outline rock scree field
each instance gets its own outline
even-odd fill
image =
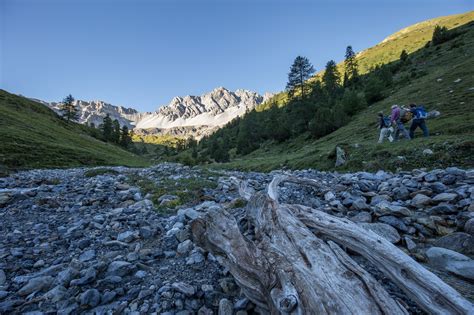
[[[166,162],[149,168],[137,169],[122,167],[24,171],[0,179],[0,303],[0,314],[41,313],[76,314],[80,313],[93,314],[117,313],[134,314],[156,313],[177,314],[249,314],[261,309],[250,297],[243,295],[230,270],[221,264],[226,258],[226,253],[213,253],[197,245],[191,229],[193,222],[215,211],[224,211],[246,227],[245,210],[249,205],[241,195],[238,183],[244,183],[254,191],[264,191],[275,175],[290,175],[296,178],[313,179],[322,184],[323,191],[291,183],[281,185],[279,201],[288,204],[299,204],[323,211],[337,218],[345,218],[387,240],[456,290],[470,306],[474,299],[474,170],[451,168],[426,171],[419,169],[394,174],[381,171],[376,173],[360,172],[343,174],[310,170],[261,172],[213,171]],[[414,315],[425,312],[399,286],[361,255],[348,251],[350,257],[380,283],[389,296]],[[192,199],[179,200],[186,188],[175,184],[190,181],[203,184],[193,186]],[[242,227],[242,231],[250,240],[256,236]],[[137,176],[148,181],[136,181]]]

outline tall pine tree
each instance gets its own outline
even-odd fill
[[[104,140],[108,141],[112,141],[113,137],[113,123],[108,113],[103,119],[102,130]]]
[[[120,142],[121,130],[120,124],[116,118],[113,122],[113,128],[112,137],[112,141],[117,144],[121,143]]]
[[[309,61],[307,57],[298,56],[294,61],[293,65],[291,66],[290,71],[288,75],[288,82],[286,86],[286,90],[287,90],[290,97],[292,97],[297,89],[299,89],[301,94],[301,98],[305,98],[305,81],[310,78],[315,71],[313,67]]]
[[[120,141],[120,145],[125,148],[128,148],[129,146],[132,142],[131,135],[130,137],[129,131],[127,126],[123,126],[121,130]]]
[[[352,48],[352,46],[347,46],[346,51],[344,64],[345,64],[344,82],[344,86],[351,86],[358,82],[359,77],[358,66],[356,58],[356,55]]]
[[[331,60],[327,62],[324,74],[322,79],[324,86],[325,89],[329,95],[329,96],[334,97],[337,95],[340,89],[340,75],[337,69],[337,68],[336,64],[334,60]]]
[[[78,111],[74,104],[75,99],[73,98],[71,94],[70,94],[65,98],[64,98],[61,106],[60,107],[61,112],[63,113],[63,117],[65,117],[68,121],[77,119],[78,113]]]

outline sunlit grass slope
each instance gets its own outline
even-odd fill
[[[0,89],[0,166],[16,169],[35,168],[66,167],[89,165],[112,165],[143,166],[148,163],[141,158],[116,146],[105,143],[89,136],[86,131],[87,127],[74,123],[67,123],[51,110],[45,106],[25,98],[11,94]]]
[[[434,28],[438,25],[447,27],[449,29],[455,28],[474,20],[474,10],[466,13],[440,17],[424,21],[405,28],[389,36],[380,43],[372,47],[359,52],[356,56],[360,73],[364,74],[377,65],[385,64],[399,59],[401,53],[404,49],[410,54],[422,48],[431,40]],[[273,97],[270,101],[260,106],[259,110],[267,109],[270,102],[274,102],[281,106],[287,103],[288,100],[286,92],[280,92]],[[344,62],[338,62],[338,70],[342,75],[344,72]],[[320,71],[309,81],[321,78],[323,71]],[[334,56],[335,61],[339,59],[338,56]],[[342,57],[345,52],[341,52]]]
[[[315,140],[308,135],[304,135],[281,144],[268,143],[256,151],[242,158],[231,161],[224,167],[267,171],[272,169],[284,167],[295,168],[305,168],[309,167],[326,170],[334,169],[336,145],[343,147],[348,155],[348,163],[337,170],[347,170],[410,169],[416,167],[427,167],[432,168],[449,166],[474,167],[474,21],[458,28],[462,35],[441,45],[422,48],[410,55],[411,65],[394,77],[396,84],[388,97],[355,116],[349,124],[322,138]],[[412,102],[424,104],[428,110],[439,110],[442,116],[427,121],[431,134],[430,138],[423,139],[418,129],[415,140],[392,143],[376,144],[378,133],[375,114],[381,110],[388,114],[391,104],[408,104]],[[452,17],[443,18],[453,26],[474,18],[473,12],[458,16],[459,23]],[[379,47],[389,47],[383,43],[370,50],[371,60],[381,60],[388,57],[377,56],[376,52],[383,54],[385,50]],[[398,42],[402,47],[410,37],[410,33],[405,33]],[[423,149],[431,149],[434,153],[430,155],[423,155]],[[418,25],[407,29],[417,32],[422,29]],[[418,34],[416,38],[428,38]],[[430,25],[437,24],[430,21]]]

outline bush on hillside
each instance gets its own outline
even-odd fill
[[[367,81],[365,87],[365,94],[366,100],[368,104],[372,104],[383,99],[384,97],[383,91],[384,87],[382,80],[375,76],[371,76]]]

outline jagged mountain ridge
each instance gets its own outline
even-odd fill
[[[150,129],[157,133],[173,134],[183,136],[199,136],[216,129],[216,127],[222,126],[238,116],[243,115],[246,111],[251,110],[271,97],[271,94],[267,93],[263,96],[251,91],[239,89],[234,92],[230,91],[223,87],[219,87],[200,96],[192,96],[176,97],[167,105],[160,107],[157,111],[141,113],[134,109],[121,106],[117,106],[101,101],[90,101],[76,100],[75,104],[79,111],[78,122],[85,124],[91,124],[100,125],[104,117],[109,114],[112,119],[117,119],[120,124],[135,129]],[[58,112],[62,103],[48,103],[39,101]],[[201,130],[198,134],[191,132],[196,129]]]

